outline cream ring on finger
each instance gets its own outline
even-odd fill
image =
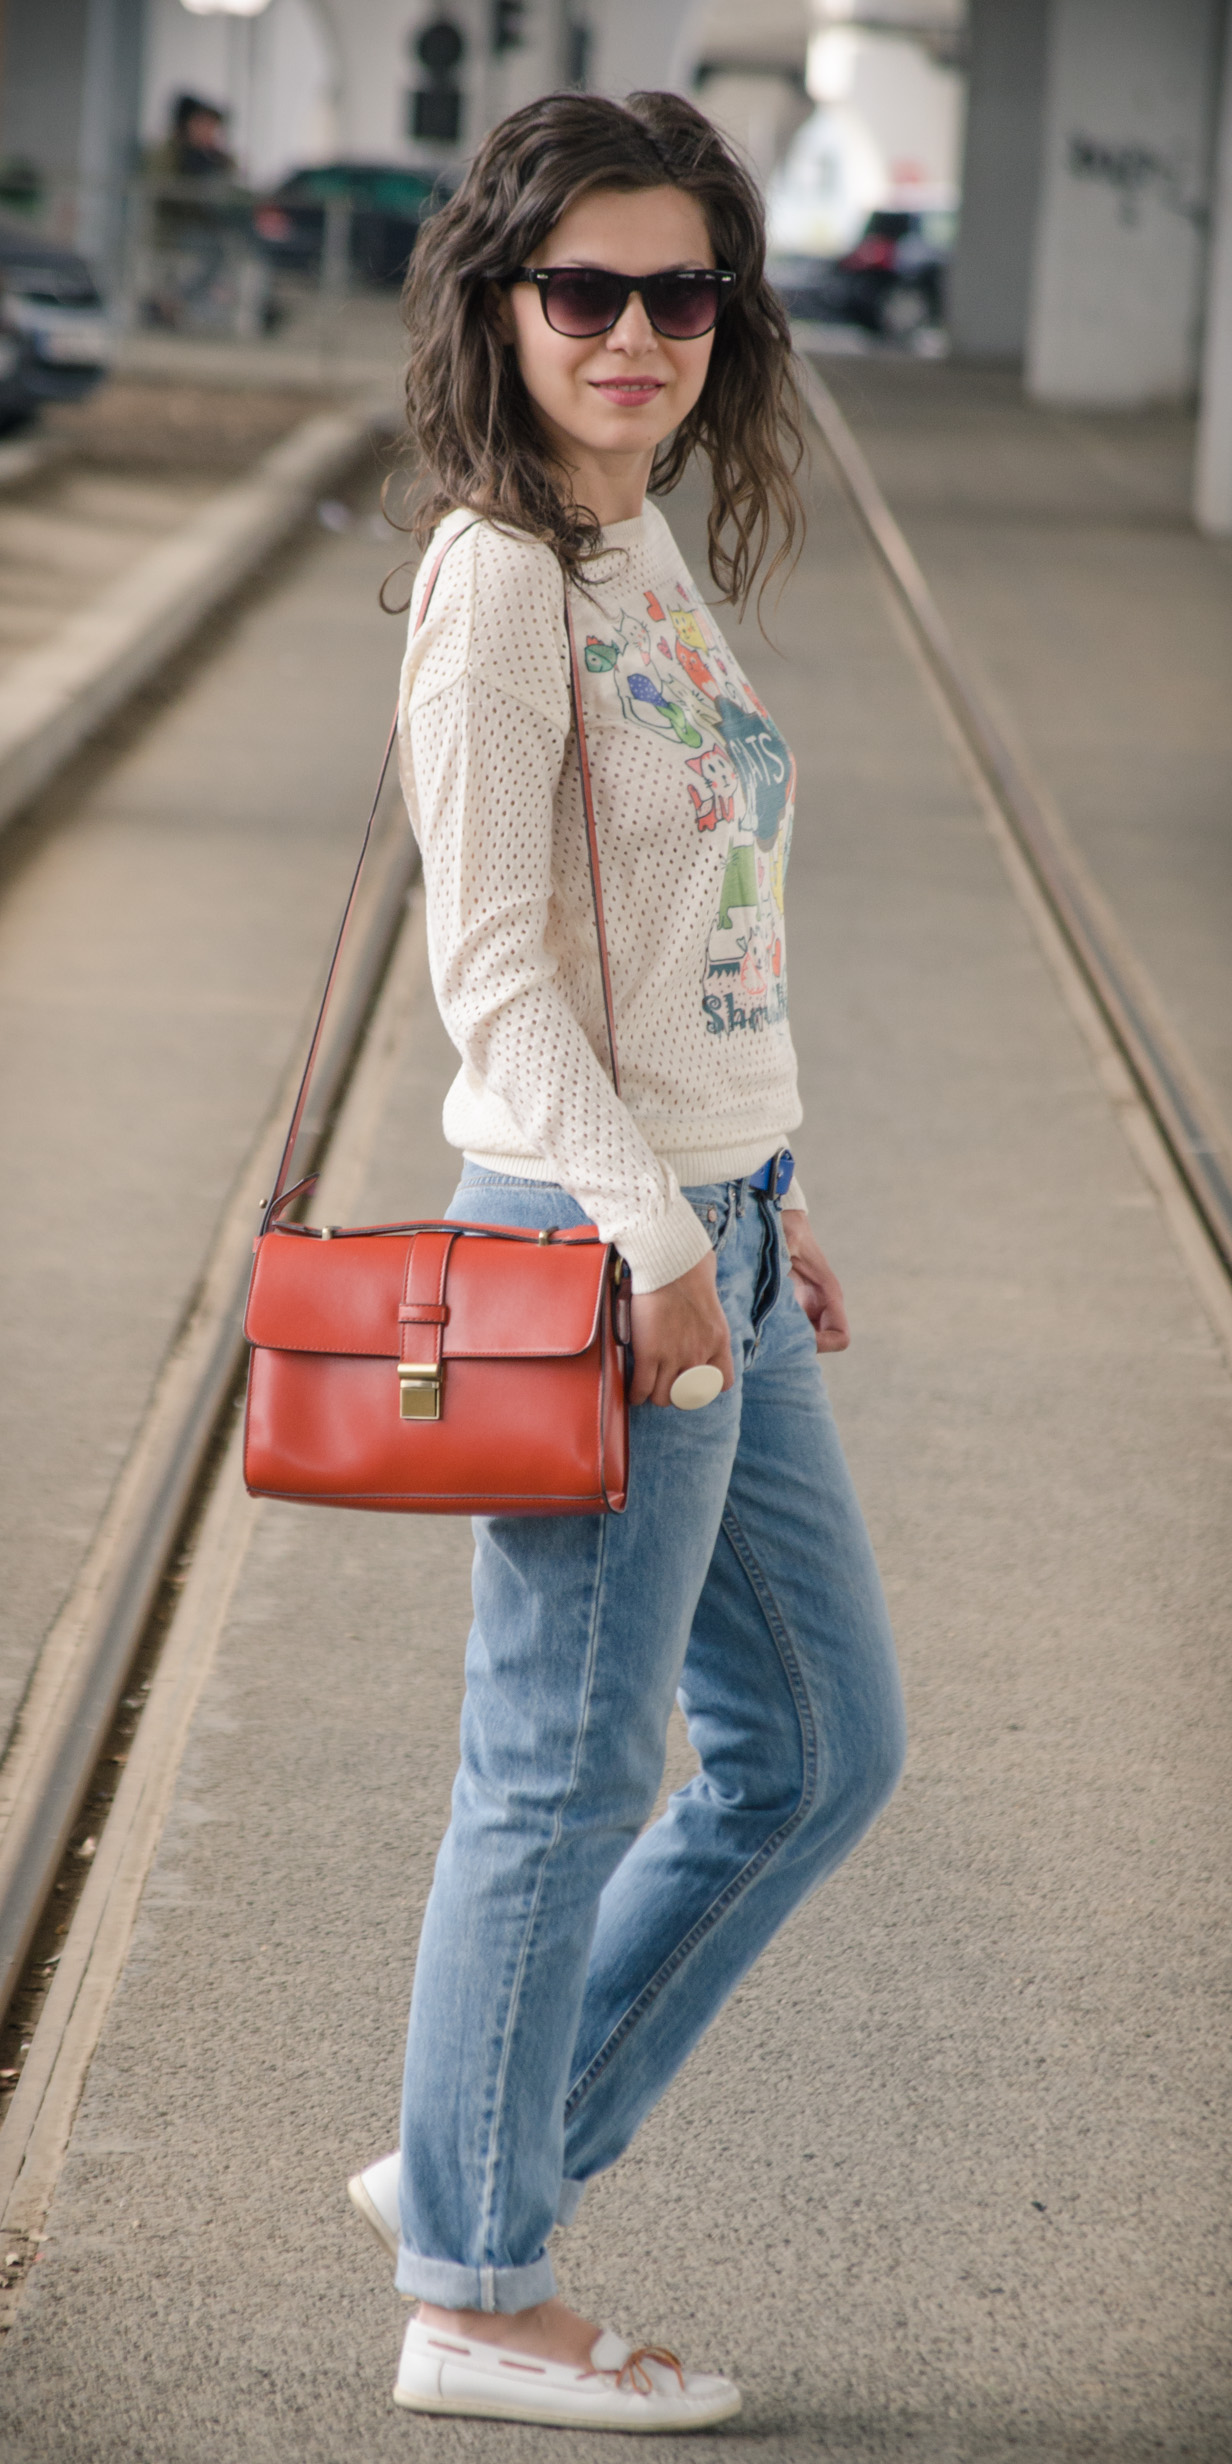
[[[693,1411],[704,1407],[716,1399],[723,1387],[723,1372],[714,1364],[699,1364],[679,1372],[669,1389],[669,1402],[681,1411]]]

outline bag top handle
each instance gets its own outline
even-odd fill
[[[285,1205],[315,1185],[315,1173],[288,1187],[287,1180],[303,1118],[344,940],[348,929],[398,731],[399,708],[396,704],[356,865],[334,947],[273,1190],[263,1212],[260,1231],[266,1234]],[[581,692],[581,679],[566,580],[564,612],[569,664],[569,688],[581,779],[589,869],[599,955],[606,1028],[614,1087],[619,1097],[621,1091],[608,954],[602,900],[597,833]],[[478,515],[455,531],[439,550],[427,576],[413,630],[416,634],[424,622],[446,553],[479,519]]]

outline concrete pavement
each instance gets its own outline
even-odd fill
[[[400,544],[377,520],[376,459],[358,489],[354,527],[335,536],[316,529],[204,640],[171,697],[154,693],[49,795],[12,859],[0,909],[0,1016],[3,1020],[0,1149],[6,1159],[0,1214],[7,1361],[0,1392],[0,1444],[5,1460],[0,1539],[6,1573],[0,1616],[0,1740],[6,1736],[42,1640],[78,1569],[210,1246],[214,1227],[298,1036],[348,877],[395,690],[402,628],[376,602]]]
[[[822,482],[809,550],[778,617],[779,658],[746,627],[742,652],[800,757],[800,819],[792,869],[792,1007],[809,1113],[799,1155],[823,1242],[845,1276],[857,1341],[827,1372],[884,1570],[904,1659],[914,1743],[902,1792],[874,1836],[751,1975],[620,2168],[598,2185],[559,2251],[564,2289],[599,2315],[731,2368],[747,2389],[744,2420],[690,2447],[699,2458],[926,2458],[932,2464],[1227,2456],[1231,2407],[1223,2115],[1229,2032],[1214,1955],[1226,1906],[1231,1381],[844,511]],[[610,2460],[620,2442],[401,2417],[389,2403],[400,2315],[383,2261],[342,2200],[345,2173],[391,2144],[409,1964],[452,1777],[469,1549],[461,1525],[261,1508],[32,2280],[0,2365],[0,2444],[16,2464],[339,2464],[343,2456]],[[452,1183],[437,1116],[451,1060],[425,994],[359,1213],[436,1209]],[[700,570],[696,502],[674,515]]]
[[[1001,723],[1054,803],[1218,1104],[1232,1149],[1232,1003],[1229,999],[1232,892],[1232,546],[1195,532],[1191,516],[1193,420],[1183,412],[1069,414],[1025,401],[1016,372],[888,356],[825,359],[823,372],[855,429],[963,653],[977,667]]]

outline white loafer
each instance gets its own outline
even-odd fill
[[[672,2355],[653,2347],[634,2348],[612,2331],[603,2331],[593,2345],[589,2369],[538,2360],[493,2344],[464,2339],[424,2325],[415,2316],[407,2327],[394,2394],[396,2404],[420,2412],[531,2422],[553,2426],[661,2433],[701,2429],[738,2413],[742,2397],[733,2383],[722,2376],[685,2371]]]
[[[400,2153],[396,2151],[353,2176],[347,2184],[348,2194],[354,2206],[376,2235],[389,2255],[396,2260],[400,2236],[399,2201]]]

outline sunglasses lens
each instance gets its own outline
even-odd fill
[[[623,280],[601,269],[580,268],[555,270],[543,288],[548,322],[556,332],[574,338],[597,336],[613,328],[624,307],[628,288]],[[647,276],[639,285],[652,326],[667,339],[691,339],[708,333],[717,321],[722,288],[713,274],[701,271]]]
[[[545,289],[548,321],[556,332],[576,338],[597,335],[608,329],[616,322],[621,306],[621,285],[602,270],[566,270],[553,274]]]
[[[671,274],[647,278],[643,288],[647,312],[654,327],[667,338],[680,339],[696,338],[710,331],[717,320],[720,288],[712,274]]]

